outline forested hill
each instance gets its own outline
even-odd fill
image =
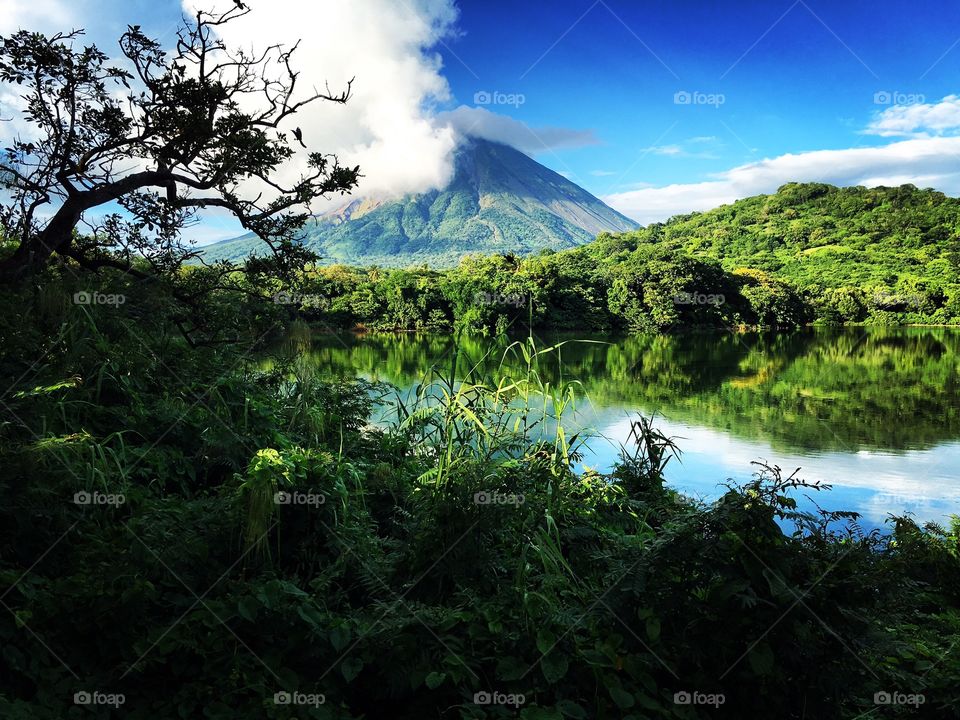
[[[911,185],[872,188],[856,187],[841,188],[819,183],[792,183],[782,186],[776,194],[751,197],[701,213],[692,213],[616,236],[601,235],[595,249],[598,256],[608,256],[611,250],[650,244],[672,248],[694,256],[718,258],[726,269],[745,267],[768,271],[802,289],[876,286],[885,290],[922,293],[960,283],[960,200],[933,190],[921,190]]]

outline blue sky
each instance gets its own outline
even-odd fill
[[[357,75],[357,95],[347,109],[319,109],[299,120],[315,144],[361,164],[367,175],[362,191],[371,194],[421,191],[449,180],[451,152],[464,131],[511,142],[642,223],[768,191],[789,180],[821,180],[838,184],[895,184],[908,181],[960,194],[960,2],[833,0],[695,1],[566,0],[522,2],[499,0],[249,0],[252,21],[226,38],[235,45],[304,39],[300,60],[308,80],[337,84]],[[0,31],[19,25],[48,29],[68,24],[88,27],[91,37],[110,50],[127,22],[137,23],[169,43],[181,11],[179,1],[4,0]]]
[[[540,154],[538,159],[555,169],[569,172],[594,194],[605,195],[641,184],[695,183],[735,166],[789,153],[886,145],[890,139],[862,133],[876,115],[890,107],[885,101],[934,103],[960,90],[960,3],[807,0],[723,2],[595,0],[570,0],[551,3],[459,2],[461,36],[441,44],[446,75],[457,98],[468,103],[477,89],[524,95],[521,106],[500,105],[496,109],[534,126],[553,125],[595,129],[599,145]],[[680,90],[722,96],[723,103],[676,105],[673,95]]]

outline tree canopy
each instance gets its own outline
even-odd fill
[[[172,273],[197,254],[180,234],[202,211],[215,208],[228,212],[269,245],[273,255],[259,262],[257,270],[286,270],[314,258],[295,241],[313,200],[331,194],[348,192],[358,184],[359,168],[342,167],[335,156],[310,151],[305,169],[295,181],[282,185],[276,171],[294,156],[293,142],[303,142],[299,128],[289,128],[291,116],[312,101],[348,102],[351,84],[339,92],[300,89],[293,59],[296,48],[271,45],[260,51],[230,50],[219,37],[221,26],[249,12],[240,2],[225,13],[200,12],[184,20],[171,53],[133,24],[120,38],[121,64],[111,64],[107,55],[94,45],[82,45],[82,30],[47,36],[23,30],[3,39],[0,48],[0,81],[18,89],[24,102],[23,115],[31,129],[0,152],[0,184],[9,198],[0,211],[0,233],[13,250],[0,259],[0,275],[19,277],[47,265],[53,257],[68,258],[86,268],[114,267],[140,275]]]

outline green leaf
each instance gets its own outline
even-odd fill
[[[216,720],[220,718],[229,718],[234,716],[233,710],[227,705],[220,701],[214,701],[214,702],[204,706],[203,712],[204,716],[212,720]]]
[[[522,662],[518,659],[513,657],[505,657],[498,662],[496,668],[496,676],[499,680],[508,681],[519,680],[529,669],[529,664]]]
[[[276,581],[271,581],[258,589],[256,596],[259,601],[268,609],[273,609],[278,606],[279,600],[279,587]]]
[[[279,586],[286,594],[302,599],[306,599],[311,596],[292,582],[284,581],[280,581]]]
[[[643,694],[635,694],[634,698],[639,706],[651,710],[662,710],[662,706],[656,699]]]
[[[659,619],[652,617],[647,619],[646,624],[646,633],[651,641],[656,641],[660,637],[661,625]]]
[[[328,638],[335,650],[340,651],[346,647],[350,641],[351,637],[351,632],[349,627],[345,625],[334,626],[329,632]]]
[[[547,708],[536,706],[531,706],[521,710],[520,717],[524,720],[562,720],[562,714],[555,708]]]
[[[618,686],[607,687],[611,697],[620,708],[624,709],[632,707],[635,703],[633,696]]]
[[[252,596],[246,596],[238,602],[237,610],[239,615],[243,618],[251,622],[255,621],[260,604],[258,600]]]
[[[363,659],[354,657],[355,658],[348,658],[341,663],[341,673],[347,682],[351,682],[360,673],[364,666]]]
[[[323,623],[324,617],[316,608],[310,605],[301,605],[298,609],[298,615],[313,628],[316,629]]]
[[[760,675],[768,675],[772,672],[774,665],[774,655],[772,649],[765,641],[756,645],[751,651],[748,656],[749,663],[754,672]]]
[[[554,684],[563,678],[567,672],[568,668],[568,661],[565,655],[559,652],[551,652],[544,657],[541,661],[541,666],[544,676],[549,683]]]
[[[578,704],[570,700],[562,699],[557,704],[557,708],[565,717],[574,718],[574,720],[585,720],[587,717],[587,712]]]
[[[556,637],[553,632],[547,629],[541,629],[537,635],[536,641],[538,649],[543,655],[547,655],[556,644]]]
[[[430,672],[425,679],[425,683],[430,690],[435,689],[441,685],[447,677],[447,673],[437,672]]]

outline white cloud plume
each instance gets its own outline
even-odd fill
[[[933,187],[952,195],[960,195],[960,137],[937,137],[904,140],[881,147],[815,151],[785,155],[739,166],[718,175],[714,179],[702,182],[640,189],[608,195],[602,198],[611,206],[642,224],[665,220],[676,214],[705,210],[749,196],[772,192],[787,182],[824,182],[842,186],[857,185],[873,186],[911,183],[921,187]]]
[[[867,134],[889,137],[904,136],[935,136],[960,130],[960,95],[949,95],[936,103],[921,103],[906,105],[895,105],[878,114],[863,132]]]
[[[476,137],[509,145],[529,154],[559,149],[598,144],[599,141],[592,130],[578,130],[554,127],[543,127],[533,128],[518,120],[477,107],[460,106],[454,110],[437,114],[435,122],[438,127],[449,127],[456,131],[458,135]]]
[[[354,77],[352,99],[345,105],[319,101],[305,107],[281,129],[289,132],[299,125],[309,150],[336,154],[345,166],[359,165],[363,174],[357,195],[397,196],[446,186],[453,174],[453,153],[465,134],[506,143],[530,154],[598,142],[592,132],[549,127],[532,129],[517,120],[479,108],[462,106],[452,111],[438,112],[453,99],[435,48],[456,33],[457,11],[454,0],[317,0],[311,4],[298,0],[246,0],[252,12],[217,29],[228,47],[261,50],[269,44],[299,45],[293,59],[301,93],[328,86],[336,94]],[[11,32],[22,26],[51,32],[89,21],[90,9],[84,2],[70,4],[64,0],[0,0],[0,31]],[[299,152],[277,175],[282,182],[291,183],[305,168],[307,151]],[[182,0],[182,8],[192,16],[197,8],[226,10],[233,6],[233,0]],[[0,97],[7,110],[18,109],[15,96]]]
[[[321,0],[311,3],[293,0],[249,0],[251,13],[221,27],[221,34],[228,47],[260,48],[277,42],[289,46],[301,41],[292,63],[301,74],[296,84],[305,91],[329,85],[333,93],[343,89],[351,78],[355,78],[352,97],[345,106],[319,101],[307,106],[290,119],[287,132],[299,125],[310,151],[336,153],[344,165],[360,165],[364,176],[359,187],[359,194],[396,195],[446,185],[453,171],[452,156],[456,141],[454,130],[433,123],[433,107],[450,99],[449,87],[441,72],[441,59],[432,49],[452,32],[457,15],[453,0],[369,0],[345,2]],[[280,177],[288,181],[302,165],[306,151]],[[185,0],[185,7],[192,12],[197,2]],[[220,0],[216,7],[226,8],[225,0]]]

